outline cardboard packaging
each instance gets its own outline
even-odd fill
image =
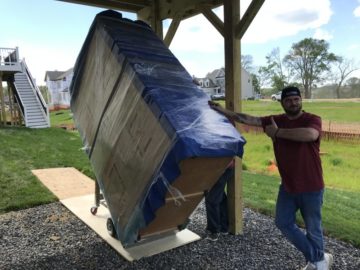
[[[245,141],[228,120],[211,109],[207,104],[208,96],[192,82],[192,78],[171,52],[156,35],[149,26],[142,22],[122,18],[121,14],[113,11],[105,11],[96,16],[76,62],[73,81],[71,87],[71,107],[75,123],[79,131],[114,223],[118,239],[125,245],[131,245],[142,239],[163,233],[180,230],[186,226],[189,217],[204,196],[204,192],[210,189],[226,168],[235,155],[242,157]]]

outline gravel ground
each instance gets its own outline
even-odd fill
[[[81,221],[58,202],[29,209],[0,215],[0,269],[133,269],[167,269],[171,270],[184,269],[281,269],[298,269],[305,264],[301,254],[286,241],[275,227],[271,218],[244,208],[244,234],[236,236],[232,235],[223,236],[216,242],[203,239],[169,251],[133,262],[126,261]],[[360,250],[346,243],[332,239],[326,237],[325,242],[327,251],[334,254],[335,263],[332,269],[351,270],[360,270]],[[206,236],[204,230],[206,224],[204,209],[204,205],[200,203],[200,207],[194,212],[188,228],[202,237]]]

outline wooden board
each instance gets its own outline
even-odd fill
[[[67,168],[56,168],[42,169],[32,170],[32,172],[51,192],[60,199],[63,199],[80,196],[82,195],[93,194],[95,189],[95,181],[80,172],[76,169],[72,167]]]
[[[198,235],[186,229],[176,233],[169,235],[160,236],[153,240],[141,242],[129,248],[124,248],[120,241],[110,236],[107,231],[106,226],[106,220],[110,215],[107,208],[102,206],[98,208],[98,212],[95,216],[90,213],[90,207],[92,206],[94,195],[87,195],[61,200],[61,203],[64,205],[87,225],[92,229],[122,256],[129,261],[137,260],[143,257],[151,256],[201,239]]]

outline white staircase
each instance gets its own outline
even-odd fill
[[[34,82],[28,69],[25,63],[26,62],[22,62],[23,72],[15,73],[14,78],[14,83],[16,90],[18,94],[23,107],[23,114],[25,122],[25,126],[31,128],[43,128],[50,127],[49,112],[46,104],[39,90]]]

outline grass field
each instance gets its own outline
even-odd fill
[[[94,179],[94,175],[87,157],[82,149],[82,144],[78,132],[68,131],[58,128],[41,129],[13,128],[0,128],[0,138],[1,142],[0,153],[0,213],[26,208],[55,201],[56,199],[31,173],[32,169],[59,167],[74,167]],[[325,179],[327,187],[324,198],[323,218],[324,228],[327,234],[354,244],[355,246],[360,247],[360,185],[356,171],[359,167],[358,160],[360,149],[357,144],[353,144],[329,141],[322,141],[321,151],[326,153],[322,157]],[[267,165],[273,158],[272,145],[266,136],[247,133],[243,134],[247,140],[243,162],[248,170],[243,172],[244,200],[246,205],[266,214],[273,215],[277,191],[280,179],[277,173],[271,173],[267,171]],[[317,103],[311,103],[313,110],[319,110],[320,113],[312,111],[332,121],[343,121],[341,114],[352,115],[352,121],[360,123],[360,103],[347,103],[342,103],[336,114],[336,120],[331,118],[333,113],[328,110],[329,102]],[[244,112],[260,115],[281,112],[280,104],[276,102],[256,101],[247,101],[243,103]],[[73,124],[69,110],[50,114],[52,126],[58,126],[62,124]],[[310,103],[306,103],[304,106],[305,110]]]
[[[335,189],[331,188],[325,188],[324,199],[322,212],[323,220],[323,226],[325,233],[329,236],[343,240],[348,242],[359,248],[360,246],[360,200],[359,192],[355,192]],[[245,206],[249,207],[267,215],[274,216],[277,193],[280,180],[279,176],[270,176],[251,173],[247,171],[243,171],[243,191]],[[303,225],[301,218],[298,215],[297,220],[298,224]]]
[[[53,127],[57,127],[61,125],[64,125],[73,124],[73,119],[70,110],[60,110],[58,111],[54,111],[50,113],[51,126]]]
[[[360,153],[360,148],[358,144],[333,141],[328,141],[322,140],[320,150],[325,154],[321,156],[323,169],[324,173],[324,177],[327,187],[336,189],[356,192],[360,192],[360,184],[358,180],[359,161]],[[274,157],[271,140],[264,134],[244,133],[243,135],[247,141],[245,148],[243,159],[243,163],[249,171],[256,173],[267,175],[279,175],[277,171],[273,172],[269,171],[268,168],[269,163],[274,160]]]
[[[58,128],[38,129],[16,128],[0,128],[1,147],[0,148],[0,188],[1,192],[0,201],[0,214],[12,210],[20,209],[54,201],[56,199],[36,178],[31,172],[32,169],[50,168],[59,167],[74,167],[90,177],[94,178],[88,159],[81,149],[82,145],[78,132],[69,132]]]
[[[303,109],[308,112],[316,114],[322,117],[323,120],[327,121],[331,121],[339,123],[360,123],[360,102],[346,102],[312,101],[303,101]],[[262,116],[272,114],[282,113],[283,111],[280,102],[268,100],[259,100],[255,101],[242,101],[242,112],[249,114],[258,116]],[[220,102],[223,104],[225,102]]]

